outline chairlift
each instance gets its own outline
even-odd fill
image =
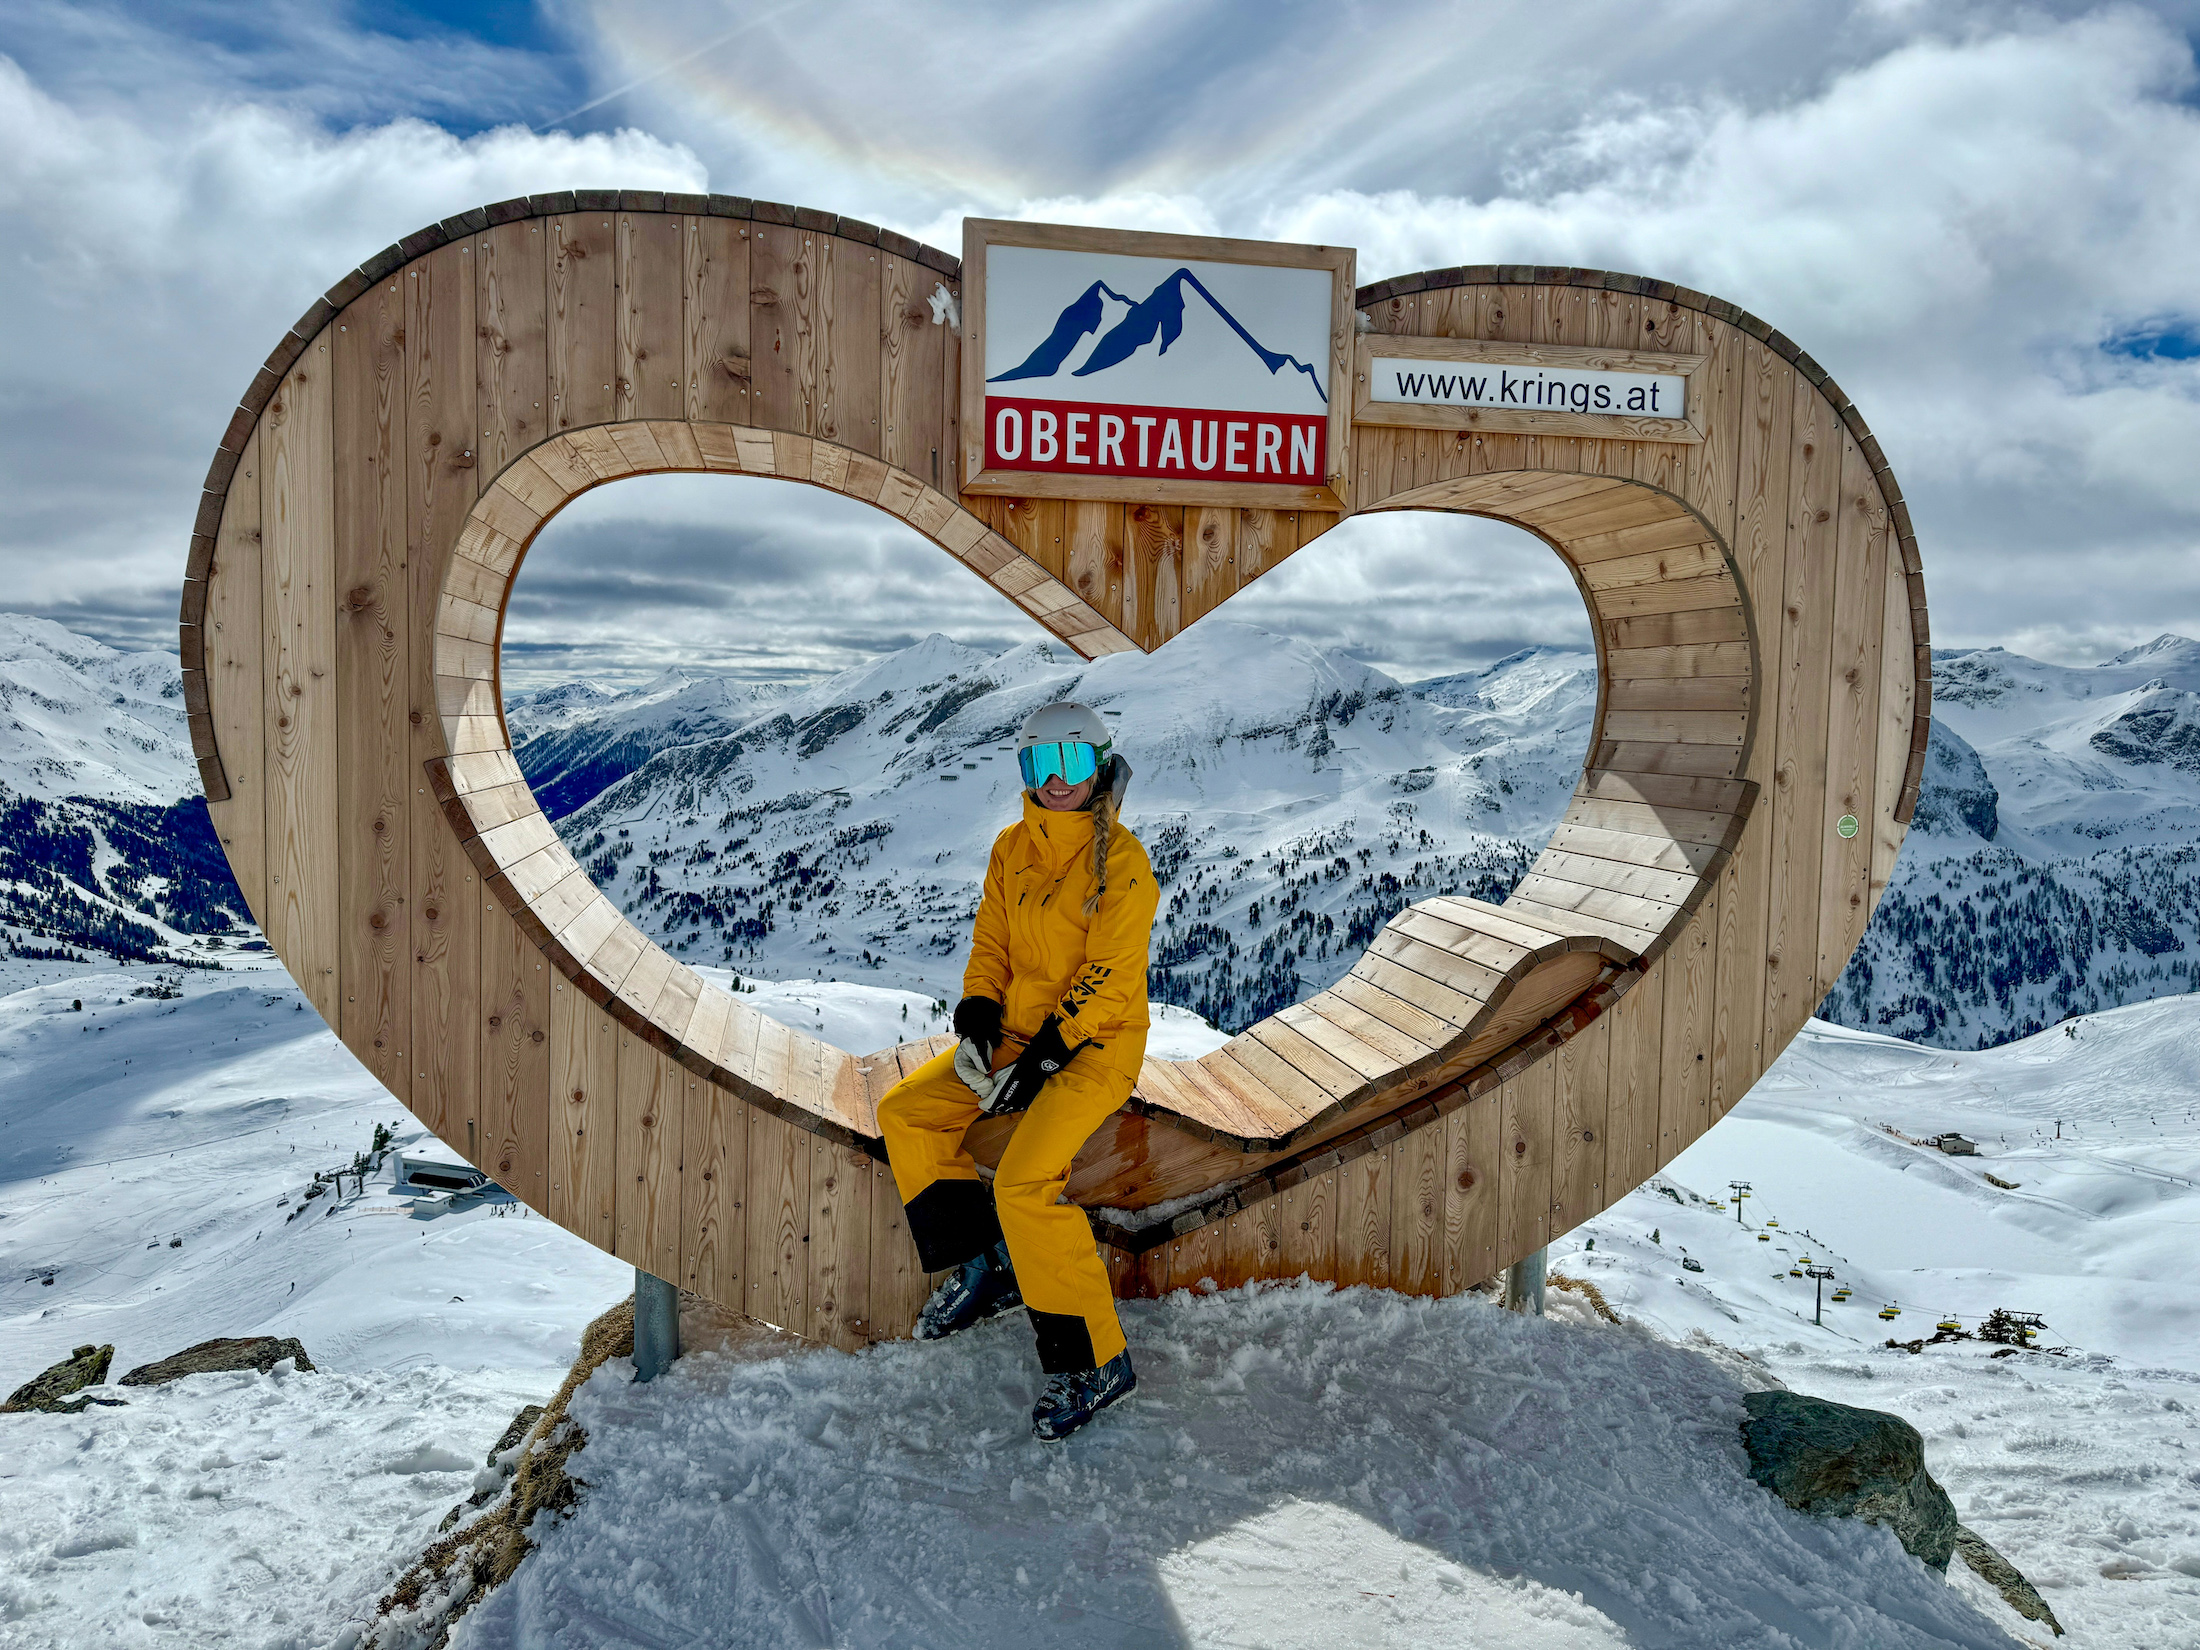
[[[1852,1291],[1845,1287],[1835,1289],[1830,1299],[1836,1303],[1843,1302],[1851,1298]]]
[[[1936,1331],[1947,1333],[1958,1333],[1962,1331],[1962,1323],[1951,1313],[1936,1325]]]
[[[1791,1268],[1787,1275],[1791,1277],[1800,1278],[1805,1275],[1800,1268]]]
[[[1890,1303],[1881,1308],[1878,1315],[1883,1321],[1891,1321],[1900,1316],[1900,1308]]]

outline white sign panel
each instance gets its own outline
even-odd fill
[[[1371,403],[1681,419],[1687,418],[1687,380],[1679,375],[1547,366],[1381,356],[1372,357],[1368,393]]]
[[[1320,485],[1328,475],[1334,282],[1332,270],[995,244],[986,254],[984,304],[984,466],[991,470],[1186,481]]]

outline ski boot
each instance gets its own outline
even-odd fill
[[[1022,1305],[1020,1293],[1004,1239],[955,1269],[934,1292],[920,1313],[913,1333],[917,1340],[939,1340]]]
[[[1097,1369],[1051,1376],[1033,1414],[1034,1437],[1046,1442],[1059,1441],[1088,1422],[1101,1410],[1133,1391],[1136,1380],[1127,1349]]]

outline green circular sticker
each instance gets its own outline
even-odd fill
[[[1836,828],[1839,836],[1845,839],[1853,839],[1859,832],[1859,822],[1854,814],[1845,814],[1838,820]]]

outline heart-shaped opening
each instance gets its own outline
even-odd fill
[[[1629,477],[1496,468],[1393,490],[1381,507],[1465,512],[1513,522],[1549,542],[1574,573],[1598,634],[1601,694],[1588,762],[1572,808],[1527,875],[1502,904],[1444,895],[1400,911],[1337,984],[1265,1018],[1196,1062],[1150,1061],[1132,1104],[1089,1142],[1071,1173],[1070,1196],[1087,1205],[1131,1212],[1291,1173],[1347,1137],[1404,1123],[1426,1097],[1483,1071],[1490,1083],[1587,1022],[1687,925],[1746,821],[1755,789],[1740,778],[1753,731],[1754,637],[1725,545],[1673,491]],[[853,1057],[768,1019],[703,979],[628,921],[559,837],[518,769],[501,708],[498,641],[514,573],[541,526],[581,493],[633,474],[711,470],[830,488],[897,515],[1000,590],[1085,659],[1164,645],[1280,558],[1270,512],[1090,507],[984,501],[997,526],[876,461],[825,440],[690,422],[631,420],[558,435],[519,458],[482,494],[460,536],[442,597],[436,664],[449,758],[436,775],[449,814],[493,892],[560,971],[622,1022],[751,1102],[846,1142],[874,1140],[876,1099],[935,1043]],[[985,1120],[971,1134],[980,1161],[997,1154],[1011,1124]],[[1053,555],[1023,551],[1009,533],[1071,541]],[[1328,520],[1292,523],[1308,542]]]

